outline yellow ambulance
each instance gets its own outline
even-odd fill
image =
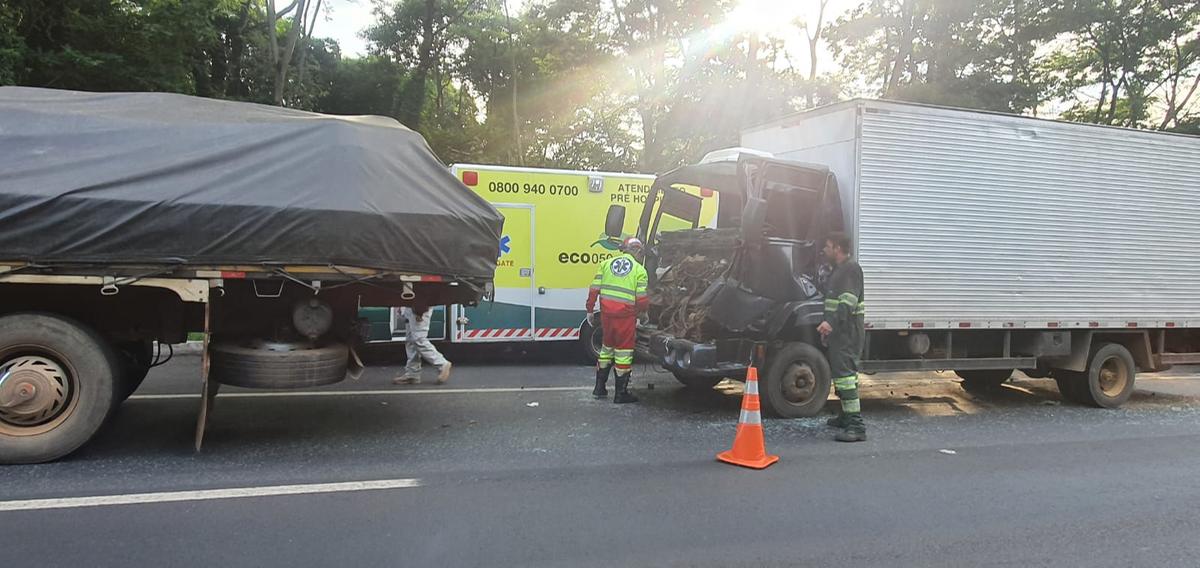
[[[494,298],[475,307],[453,306],[437,317],[430,336],[454,343],[545,342],[576,341],[591,355],[598,347],[599,337],[587,326],[584,308],[590,283],[600,262],[617,254],[616,245],[605,237],[604,228],[608,206],[615,204],[626,206],[625,233],[631,237],[636,230],[643,206],[654,179],[652,175],[464,164],[451,167],[456,177],[498,209],[505,218],[494,282]],[[700,188],[683,188],[703,198],[700,225],[712,226],[716,219],[718,195]],[[404,330],[393,313],[387,318],[371,318],[378,331],[372,339],[401,339]]]

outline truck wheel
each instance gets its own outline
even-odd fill
[[[1083,375],[1084,380],[1077,383],[1075,389],[1080,401],[1088,405],[1105,408],[1117,408],[1127,401],[1134,389],[1136,366],[1131,354],[1122,344],[1106,343],[1096,347],[1092,353],[1087,369]]]
[[[115,405],[119,362],[109,344],[95,332],[77,321],[50,314],[24,313],[0,317],[0,424],[0,463],[11,464],[46,462],[60,458],[78,449],[97,432]]]
[[[580,328],[580,346],[585,362],[591,365],[595,365],[598,359],[603,343],[603,332],[600,325],[592,325],[584,321]]]
[[[118,401],[124,401],[138,389],[146,377],[153,363],[154,357],[154,346],[153,341],[146,340],[142,341],[122,342],[115,345],[116,354],[120,363],[120,371],[117,378],[117,387]]]
[[[322,347],[309,347],[298,344],[276,344],[244,345],[232,343],[215,343],[210,346],[210,379],[225,384],[247,388],[286,389],[312,387],[336,383],[345,379],[349,357],[349,350],[346,344],[336,343]]]
[[[689,373],[685,371],[672,371],[673,376],[682,384],[690,388],[701,389],[706,390],[711,389],[724,379],[720,377],[713,378],[713,377]]]
[[[784,418],[813,417],[822,410],[828,398],[831,384],[831,371],[827,360],[821,351],[806,343],[790,343],[769,358],[768,371],[760,382],[760,390],[763,411],[770,416]]]
[[[982,389],[999,387],[1002,384],[1010,379],[1014,371],[1013,369],[989,369],[985,370],[957,370],[953,372],[963,380],[963,388],[978,388]]]

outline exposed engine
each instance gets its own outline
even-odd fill
[[[657,282],[650,291],[650,320],[658,329],[679,338],[700,341],[710,338],[716,327],[708,318],[710,307],[704,296],[709,287],[728,271],[739,242],[736,230],[697,229],[662,233],[659,247],[662,262]]]

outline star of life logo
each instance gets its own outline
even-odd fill
[[[633,263],[629,258],[617,258],[612,263],[610,267],[611,272],[614,276],[623,277],[627,275],[632,271]]]

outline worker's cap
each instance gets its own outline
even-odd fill
[[[624,249],[629,250],[636,249],[640,249],[643,247],[643,243],[639,239],[635,237],[630,237],[624,241]]]

